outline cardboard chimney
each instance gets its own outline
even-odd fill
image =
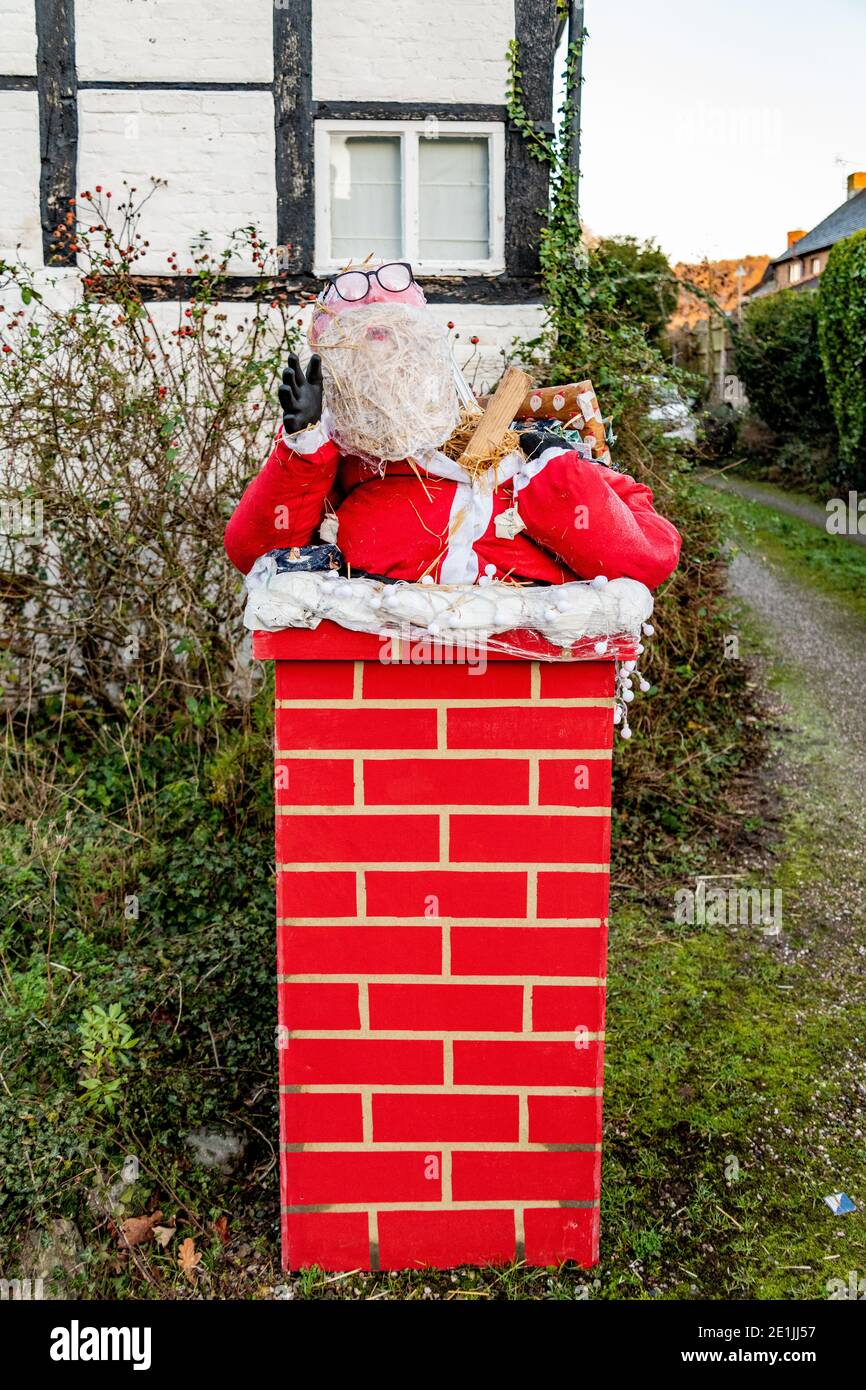
[[[622,642],[603,659],[573,661],[531,634],[512,634],[517,655],[482,654],[476,662],[455,663],[447,648],[351,633],[324,621],[316,630],[254,634],[256,657],[276,662],[275,757],[278,994],[283,1258],[286,1268],[390,1270],[513,1262],[592,1265],[598,1257],[606,952],[609,875],[614,656],[634,656]]]

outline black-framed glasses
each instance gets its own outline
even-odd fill
[[[382,289],[388,292],[399,293],[408,289],[411,284],[416,282],[410,263],[392,262],[371,270],[349,270],[328,278],[327,284],[333,287],[339,297],[348,302],[357,302],[365,298],[369,291],[371,279],[375,279]]]

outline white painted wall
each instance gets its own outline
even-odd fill
[[[491,305],[437,304],[430,306],[430,311],[441,324],[453,323],[452,337],[458,362],[465,368],[469,382],[480,393],[495,385],[504,368],[506,355],[509,361],[514,359],[514,337],[531,338],[541,329],[544,309],[539,305]],[[165,339],[172,329],[184,325],[183,308],[175,302],[151,303],[149,308]],[[236,301],[219,306],[226,316],[223,330],[233,335],[250,315],[249,307]],[[306,305],[297,316],[303,339],[301,355],[305,361],[311,353],[305,339],[312,311]],[[275,383],[269,397],[276,422],[278,412]],[[271,317],[275,327],[280,322],[278,314]],[[472,336],[479,336],[478,345],[471,344]]]
[[[0,150],[2,154],[0,165],[0,254],[13,255],[20,242],[26,253],[36,250],[37,260],[41,258],[41,231],[39,197],[40,168],[38,102],[36,92],[0,92]]]
[[[167,180],[149,202],[142,231],[152,244],[147,257],[135,265],[140,273],[168,273],[167,254],[174,249],[183,257],[193,239],[203,228],[211,233],[214,247],[219,252],[233,230],[253,222],[271,242],[275,241],[276,205],[273,145],[273,102],[270,92],[122,91],[87,89],[79,92],[79,187],[83,190],[98,184],[112,191],[115,202],[123,195],[123,178],[142,195],[151,185],[151,174]],[[249,264],[237,258],[231,268],[241,273]]]
[[[508,43],[514,36],[514,5],[506,0],[313,0],[313,99],[452,101],[504,104]]]
[[[39,155],[38,100],[35,92],[1,91],[0,96],[0,256],[14,258],[20,245],[28,252],[41,248],[39,197]],[[0,72],[12,76],[33,76],[36,71],[36,38],[34,0],[0,0]]]
[[[272,30],[273,0],[76,0],[76,55],[79,80],[247,81],[271,81],[273,73],[273,49]]]
[[[544,317],[543,305],[537,304],[508,305],[437,304],[429,306],[439,322],[454,322],[452,335],[457,360],[466,373],[469,384],[480,394],[493,388],[507,363],[515,358],[514,338],[531,339],[540,331]],[[470,343],[473,336],[480,338],[477,345]]]
[[[36,70],[36,49],[35,10],[33,0],[0,0],[0,70],[4,75],[27,76],[33,75]]]

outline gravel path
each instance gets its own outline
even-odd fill
[[[733,476],[729,473],[704,470],[697,475],[700,482],[723,493],[732,493],[746,500],[768,506],[774,510],[826,530],[827,513],[824,507],[804,497],[792,495],[768,483],[753,482]],[[855,533],[845,537],[852,543],[866,547],[866,535]]]
[[[733,593],[755,613],[779,650],[779,655],[799,671],[802,680],[818,704],[846,729],[845,741],[853,766],[866,767],[866,628],[857,613],[827,595],[790,576],[753,553],[741,549],[733,558],[729,569]]]
[[[763,651],[759,666],[771,693],[770,719],[778,712],[778,732],[765,773],[770,800],[780,805],[785,833],[766,868],[769,878],[783,889],[783,930],[768,946],[779,963],[793,968],[788,1008],[792,1063],[787,1086],[804,1094],[795,1121],[774,1132],[776,1107],[755,1127],[754,1157],[774,1171],[783,1190],[797,1191],[805,1171],[814,1207],[801,1213],[799,1230],[814,1232],[815,1243],[808,1255],[775,1259],[825,1274],[862,1265],[863,1229],[821,1223],[820,1198],[842,1190],[854,1199],[861,1224],[866,1201],[863,1155],[866,1108],[866,974],[866,621],[853,605],[815,588],[794,568],[744,548],[731,560],[729,584],[755,623]],[[769,1053],[767,1062],[784,1072],[784,1046]],[[795,1040],[809,1038],[808,1046],[798,1052]]]
[[[820,970],[832,969],[832,942],[865,954],[866,894],[866,626],[856,612],[753,553],[741,550],[731,561],[730,580],[733,592],[754,616],[773,654],[768,675],[780,689],[787,717],[795,727],[784,760],[790,807],[807,826],[813,872],[800,881],[791,909],[801,925],[827,928],[829,937],[818,947],[822,934],[809,933],[822,961],[814,961]]]

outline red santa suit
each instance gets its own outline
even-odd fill
[[[232,563],[246,575],[260,556],[272,549],[306,545],[314,541],[326,511],[336,513],[336,543],[354,572],[414,582],[426,575],[441,583],[472,583],[485,572],[492,577],[557,584],[576,579],[629,577],[656,588],[677,565],[681,539],[673,525],[655,512],[649,488],[565,447],[547,447],[528,460],[519,451],[476,478],[435,448],[415,452],[411,460],[375,464],[340,450],[329,435],[327,401],[320,422],[289,437],[281,429],[265,468],[248,486],[225,532],[225,548]],[[427,305],[421,289],[414,281],[406,291],[388,292],[373,277],[363,304],[405,304],[413,313]],[[314,343],[332,317],[360,307],[343,302],[330,288],[321,302],[310,333]]]
[[[337,515],[337,544],[354,571],[416,582],[425,574],[442,583],[471,583],[486,571],[495,577],[554,583],[603,575],[609,579],[628,577],[655,588],[671,574],[678,561],[680,538],[676,528],[654,510],[650,488],[566,448],[548,447],[527,461],[521,454],[507,458],[494,475],[475,478],[436,450],[419,462],[389,462],[379,471],[352,456],[343,456],[328,436],[326,420],[289,438],[281,430],[266,466],[247,488],[227,528],[224,543],[231,562],[246,574],[258,557],[271,549],[308,544],[315,539],[328,502]]]

